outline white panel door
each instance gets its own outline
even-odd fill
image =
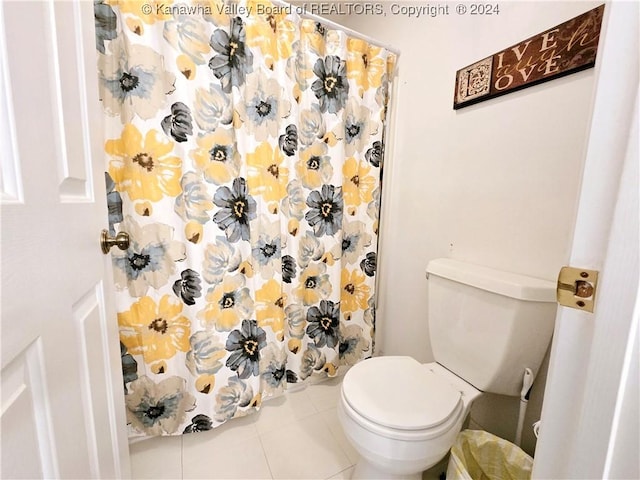
[[[107,221],[100,107],[98,103],[93,8],[92,1],[0,1],[0,156],[2,291],[1,409],[2,478],[121,478],[129,475],[119,343],[111,293],[111,272],[97,240]]]
[[[563,307],[558,310],[545,393],[539,440],[537,444],[532,478],[537,479],[635,479],[640,478],[640,464],[638,460],[639,430],[638,378],[637,317],[640,306],[639,196],[638,155],[638,102],[640,74],[640,4],[636,2],[607,2],[596,67],[597,85],[574,236],[569,263],[573,266],[600,271],[593,314]]]

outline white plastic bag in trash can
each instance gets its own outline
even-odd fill
[[[452,448],[446,476],[446,480],[530,480],[534,460],[517,446],[503,439],[484,431],[478,430],[464,430],[458,436]]]

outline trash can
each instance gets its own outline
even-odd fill
[[[527,480],[531,478],[533,459],[520,448],[514,444],[482,430],[464,430],[458,436],[451,450],[446,476],[446,480]]]

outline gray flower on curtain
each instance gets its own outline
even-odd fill
[[[242,262],[242,258],[240,253],[233,244],[229,243],[222,235],[215,238],[215,243],[208,244],[204,252],[203,272],[203,277],[208,284],[219,284],[225,276],[237,270]]]
[[[282,272],[283,282],[290,284],[296,275],[296,261],[292,256],[288,255],[284,255],[282,258]]]
[[[164,21],[163,37],[169,44],[179,52],[184,54],[195,63],[199,65],[205,63],[208,52],[208,31],[207,24],[202,22],[199,17],[188,13],[181,13],[178,11],[171,20]],[[208,7],[212,10],[214,8]]]
[[[253,397],[253,391],[250,385],[249,385],[236,376],[229,378],[228,385],[221,388],[219,392],[216,396],[215,419],[221,423],[234,417],[239,407],[245,407],[249,405]]]
[[[222,364],[221,360],[227,355],[223,345],[218,341],[218,337],[214,332],[207,330],[203,331],[199,331],[192,335],[189,340],[191,349],[186,356],[186,366],[193,375],[206,374],[212,375],[218,372],[222,368]]]
[[[372,166],[379,167],[382,161],[383,156],[384,152],[382,142],[378,141],[375,141],[370,149],[369,148],[365,154],[365,158]]]
[[[135,380],[138,378],[137,371],[137,363],[133,356],[129,354],[125,345],[120,341],[121,358],[123,377],[125,395],[128,393],[127,387],[127,383]]]
[[[361,256],[365,248],[371,245],[371,234],[367,232],[366,225],[360,221],[354,221],[352,222],[345,222],[343,228],[342,243],[341,247],[342,253],[342,257],[350,264],[355,264]],[[374,259],[374,271],[375,269],[375,257]]]
[[[319,241],[312,232],[308,231],[299,239],[298,254],[298,265],[303,269],[307,267],[312,260],[317,261],[321,259],[325,252],[324,244]]]
[[[189,108],[183,102],[176,102],[171,107],[171,114],[167,116],[162,120],[161,125],[165,133],[173,138],[178,142],[187,142],[187,135],[193,135],[192,118]]]
[[[286,331],[287,336],[290,337],[287,347],[292,353],[296,354],[301,347],[302,343],[301,340],[305,337],[306,318],[305,309],[302,305],[293,303],[285,307]]]
[[[203,414],[200,414],[193,417],[191,423],[184,429],[183,433],[188,434],[186,433],[191,433],[212,430],[212,423],[211,419],[207,416]]]
[[[352,156],[365,150],[371,135],[377,133],[377,123],[371,119],[371,110],[361,104],[354,98],[350,98],[346,106],[344,114],[344,127],[345,153],[348,156]]]
[[[123,230],[129,232],[132,242],[126,251],[114,250],[112,254],[114,267],[114,280],[118,289],[127,288],[131,297],[143,297],[150,287],[158,289],[168,282],[169,278],[175,271],[175,262],[182,261],[186,259],[186,250],[184,244],[178,241],[172,240],[174,229],[168,225],[157,223],[148,224],[141,227],[132,217],[127,216],[121,226]]]
[[[313,228],[315,235],[319,237],[325,235],[333,235],[341,229],[343,210],[343,205],[342,188],[324,184],[320,192],[315,190],[310,193],[306,202],[310,209],[305,215],[305,219]]]
[[[294,236],[297,234],[299,225],[298,221],[302,219],[306,208],[306,198],[300,181],[296,179],[289,181],[287,188],[287,193],[281,203],[281,210],[284,215],[292,220],[289,223],[289,233]]]
[[[229,34],[225,31],[221,29],[217,29],[212,35],[210,41],[210,45],[218,54],[210,59],[208,65],[214,74],[220,81],[224,92],[230,93],[233,86],[238,87],[245,83],[246,74],[252,71],[253,59],[253,55],[248,47],[246,47],[246,35],[241,17],[234,17],[230,23],[230,30]]]
[[[263,351],[262,357],[260,360],[260,373],[263,388],[266,395],[271,395],[282,389],[286,380],[286,370],[287,356],[286,351],[275,343],[270,343]]]
[[[131,44],[123,35],[111,41],[109,45],[110,54],[100,55],[98,60],[100,93],[105,111],[111,116],[120,116],[123,123],[130,122],[135,114],[145,120],[150,119],[155,116],[159,109],[165,105],[167,95],[174,91],[175,75],[164,69],[163,57],[159,53],[147,46],[136,44]]]
[[[375,303],[376,297],[374,293],[369,299],[367,303],[368,308],[364,312],[363,318],[365,322],[371,329],[371,333],[372,341],[375,342],[374,335],[376,323],[376,307]]]
[[[346,62],[337,56],[329,55],[324,60],[318,59],[315,64],[313,69],[314,73],[318,78],[310,87],[320,102],[320,108],[322,112],[337,113],[344,108],[346,102],[348,97],[349,89],[346,72]]]
[[[222,209],[213,216],[213,221],[222,229],[224,230],[229,242],[236,242],[241,239],[249,241],[250,237],[250,232],[249,221],[256,218],[256,202],[248,193],[246,182],[245,178],[237,178],[233,181],[232,190],[225,186],[218,189],[214,196],[214,204]]]
[[[300,380],[304,380],[310,376],[313,372],[322,370],[326,362],[325,354],[321,351],[313,344],[309,344],[302,357],[299,373]]]
[[[283,93],[282,87],[276,79],[268,77],[260,72],[256,72],[249,76],[243,89],[243,101],[236,106],[237,112],[243,123],[243,127],[259,141],[277,137],[282,120],[290,115],[290,102]]]
[[[363,336],[363,331],[361,327],[355,324],[352,324],[348,326],[341,326],[339,338],[339,359],[341,365],[354,365],[362,358],[363,352],[369,348],[369,343]]]
[[[363,271],[366,275],[370,277],[374,276],[377,266],[376,253],[374,252],[367,253],[365,259],[361,260],[360,266]]]
[[[253,246],[252,251],[253,258],[256,262],[254,268],[258,269],[263,277],[264,278],[272,278],[275,271],[280,268],[281,256],[281,239],[279,235],[273,237],[265,233],[261,233],[259,237]]]
[[[326,127],[323,115],[318,104],[312,103],[309,109],[304,109],[299,112],[298,119],[298,138],[301,144],[308,146],[321,139],[326,135]]]
[[[260,352],[266,345],[266,332],[258,326],[256,320],[243,320],[241,329],[232,331],[227,339],[225,348],[231,353],[230,357],[227,359],[226,366],[237,372],[239,379],[245,379],[250,377],[259,375],[259,370]]]
[[[333,349],[339,342],[340,308],[340,303],[335,303],[328,300],[321,300],[319,307],[314,306],[310,308],[307,313],[307,320],[308,324],[306,332],[314,341],[315,345],[319,347],[327,346]]]
[[[105,4],[101,1],[94,0],[95,33],[96,47],[99,52],[105,54],[105,49],[104,42],[107,40],[113,40],[117,35],[117,17],[111,6]]]
[[[181,279],[176,281],[173,286],[174,293],[183,300],[186,305],[195,305],[195,298],[201,297],[201,282],[199,274],[195,271],[190,269],[186,269],[181,274]]]
[[[291,124],[286,127],[285,134],[279,136],[279,145],[281,150],[288,156],[293,156],[298,147],[298,139],[297,128],[295,124]]]
[[[196,406],[195,398],[185,390],[186,381],[182,378],[176,376],[170,377],[158,383],[153,382],[149,377],[144,376],[130,383],[130,394],[126,396],[127,420],[136,429],[149,435],[174,434],[186,416],[186,412],[193,410]]]
[[[109,227],[109,233],[113,236],[115,236],[115,230],[114,225],[123,221],[122,200],[120,193],[115,188],[115,183],[109,173],[105,171],[105,177],[107,196],[108,219]]]
[[[372,220],[377,221],[379,217],[381,197],[381,189],[379,185],[372,193],[372,200],[367,206],[367,214]]]
[[[297,375],[294,371],[287,369],[286,372],[286,382],[289,383],[297,383],[299,380]]]
[[[219,125],[227,125],[232,122],[233,114],[233,109],[231,101],[231,96],[224,93],[220,85],[211,82],[208,89],[198,87],[195,91],[195,97],[193,106],[195,119],[198,126],[203,130],[207,132],[212,132],[216,130]]]
[[[206,186],[199,175],[194,172],[186,172],[180,181],[181,192],[175,199],[174,211],[186,222],[193,219],[199,223],[204,224],[209,221],[210,215],[209,210],[212,210],[214,206]]]

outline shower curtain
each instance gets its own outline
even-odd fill
[[[259,0],[170,2],[106,0],[95,3],[99,90],[105,118],[105,154],[110,230],[128,232],[132,240],[127,251],[112,250],[129,436],[180,434],[207,430],[258,409],[265,398],[282,393],[288,384],[328,375],[372,355],[374,346],[377,237],[387,108],[395,61],[393,53],[324,23],[304,17],[300,8]]]

